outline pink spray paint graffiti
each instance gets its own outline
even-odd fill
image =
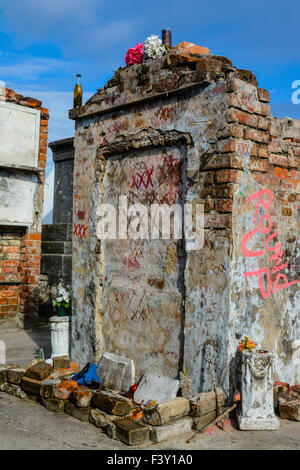
[[[255,271],[249,271],[243,274],[244,277],[258,276],[258,284],[262,297],[265,299],[269,298],[272,292],[272,288],[273,286],[273,293],[275,293],[282,289],[298,283],[298,280],[289,282],[285,274],[280,272],[288,266],[289,262],[283,262],[282,255],[283,257],[282,243],[280,242],[273,246],[269,246],[272,239],[278,236],[278,232],[276,231],[269,235],[273,226],[273,222],[270,214],[266,213],[261,216],[259,222],[259,226],[249,231],[242,237],[241,244],[241,250],[243,255],[250,258],[263,256],[265,253],[270,252],[270,258],[268,259],[268,263],[277,262],[271,269],[272,274],[278,273],[272,286],[272,282],[268,266],[263,267]],[[269,208],[273,201],[273,193],[267,188],[252,194],[248,200],[249,205],[252,201],[256,201],[255,212],[253,218],[253,223],[257,225],[257,221],[260,205],[265,211]],[[252,251],[247,248],[248,243],[258,232],[268,236],[265,242],[265,248],[258,251]],[[264,289],[263,278],[265,274],[267,282],[267,290]],[[267,200],[263,198],[263,194],[267,196]]]

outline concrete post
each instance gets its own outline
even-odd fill
[[[241,409],[238,413],[238,419],[240,430],[277,430],[279,427],[279,422],[274,413],[273,392],[273,356],[271,352],[257,350],[256,352],[242,351],[242,398]]]
[[[57,316],[52,316],[49,320],[50,327],[51,331],[51,345],[52,351],[51,358],[65,355],[69,355],[70,333],[70,316],[61,317]]]

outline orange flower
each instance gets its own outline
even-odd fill
[[[250,340],[245,335],[245,339],[240,342],[238,348],[241,353],[242,350],[246,350],[251,351],[256,348],[257,344]]]

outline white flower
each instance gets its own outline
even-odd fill
[[[61,297],[57,297],[56,300],[58,302],[62,302],[63,298]]]
[[[161,40],[157,35],[151,35],[145,40],[144,45],[143,51],[144,55],[144,60],[152,60],[157,58],[163,55],[166,51],[166,49]]]

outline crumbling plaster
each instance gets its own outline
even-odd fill
[[[296,284],[273,294],[266,300],[262,299],[257,284],[257,277],[245,278],[243,273],[264,266],[263,261],[246,258],[241,254],[241,239],[250,230],[255,206],[248,203],[248,196],[268,186],[275,194],[271,213],[275,227],[281,230],[278,237],[285,245],[293,232],[295,240],[289,244],[290,259],[298,255],[296,232],[299,228],[297,202],[299,177],[296,169],[289,170],[285,180],[279,177],[269,156],[270,130],[270,111],[265,99],[259,99],[257,85],[253,73],[232,68],[230,60],[213,56],[185,58],[170,54],[165,58],[151,62],[149,66],[135,66],[117,71],[112,80],[82,107],[70,111],[70,117],[76,120],[74,181],[73,286],[72,357],[82,365],[89,360],[97,360],[105,350],[133,358],[137,366],[137,380],[151,364],[158,364],[165,373],[175,376],[182,371],[190,378],[193,392],[210,388],[211,380],[204,353],[205,341],[210,343],[218,383],[226,390],[230,388],[233,361],[239,339],[247,333],[264,348],[275,350],[275,371],[280,379],[292,382],[300,379],[299,360],[295,358],[295,347],[299,333],[299,290]],[[128,241],[101,241],[98,236],[99,218],[99,204],[115,200],[116,196],[129,193],[134,181],[134,174],[141,168],[148,174],[153,169],[151,184],[141,184],[133,201],[150,202],[153,194],[161,201],[173,191],[174,200],[180,196],[184,202],[197,202],[205,204],[205,242],[201,250],[186,253],[180,244],[165,240],[136,242],[133,250]],[[179,185],[173,181],[165,188],[160,181],[160,172],[168,166],[172,154],[176,161],[183,161]],[[249,121],[235,123],[227,117],[232,108],[242,110]],[[284,200],[292,213],[288,221],[280,212]],[[216,209],[223,202],[233,209]],[[123,262],[131,256],[130,268]],[[288,200],[291,194],[297,195],[295,200]],[[297,272],[291,268],[290,275],[295,276]],[[258,127],[257,136],[252,130]]]

